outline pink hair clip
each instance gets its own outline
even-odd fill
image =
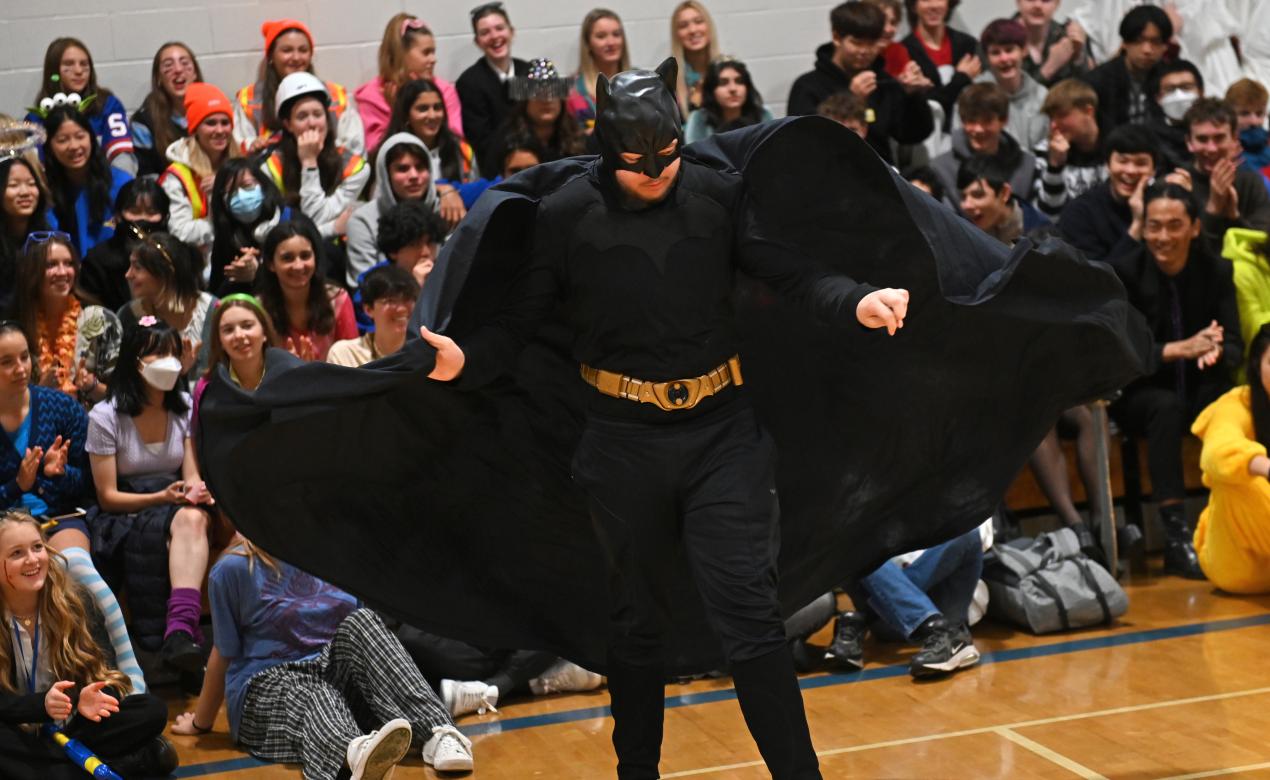
[[[154,315],[147,315],[139,318],[139,325],[143,327],[151,327],[157,324],[158,320]]]
[[[402,20],[401,27],[400,36],[405,37],[408,31],[422,29],[427,30],[427,25],[423,20],[416,18],[408,18]]]

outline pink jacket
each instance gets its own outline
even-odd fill
[[[382,79],[378,77],[358,87],[354,94],[359,114],[363,124],[367,152],[377,149],[384,136],[391,118],[392,107],[385,98]],[[451,83],[435,76],[432,80],[440,90],[445,104],[449,128],[459,136],[463,137],[461,110],[461,104],[457,92]]]

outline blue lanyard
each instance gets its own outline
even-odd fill
[[[35,626],[32,634],[33,656],[30,671],[30,675],[27,681],[28,693],[34,694],[35,690],[39,647],[39,616],[37,611]],[[15,639],[15,650],[23,657],[20,629],[15,617],[13,623]],[[21,658],[20,664],[25,672],[25,659]]]

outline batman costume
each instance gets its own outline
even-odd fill
[[[488,645],[548,649],[609,675],[620,778],[657,777],[664,676],[730,662],[744,716],[774,777],[819,777],[780,619],[844,578],[876,567],[886,556],[950,539],[982,522],[1062,409],[1108,393],[1141,373],[1150,338],[1113,274],[1056,245],[1008,251],[899,179],[854,135],[827,119],[799,118],[727,133],[682,150],[670,60],[657,72],[631,71],[599,84],[597,129],[602,155],[538,166],[488,191],[449,240],[415,311],[416,320],[452,337],[466,356],[460,377],[450,384],[421,378],[434,369],[434,350],[421,340],[363,370],[308,364],[271,349],[264,381],[254,393],[243,392],[220,367],[202,398],[197,439],[208,483],[240,529],[262,547],[430,631]],[[875,288],[853,279],[910,291],[910,315],[894,339],[859,327],[856,308]],[[678,164],[667,195],[651,205],[624,195],[622,170],[653,180]]]

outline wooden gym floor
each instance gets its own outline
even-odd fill
[[[803,676],[802,685],[813,736],[825,778],[1107,778],[1127,780],[1270,777],[1270,596],[1240,597],[1218,593],[1209,585],[1154,574],[1129,581],[1130,612],[1111,628],[1037,637],[985,622],[973,630],[984,659],[979,666],[943,680],[917,684],[907,674],[906,658],[912,650],[892,645],[867,645],[865,671],[846,675],[822,673]],[[467,716],[458,724],[474,740],[475,780],[514,778],[613,778],[607,693],[601,691],[506,703],[497,715]],[[668,686],[662,777],[752,780],[768,776],[745,729],[728,680],[715,680]],[[176,776],[258,780],[301,777],[298,768],[260,763],[231,746],[223,712],[212,736],[173,737],[183,760]],[[395,780],[439,777],[414,754],[396,771]],[[187,700],[170,701],[172,716],[189,707]],[[814,639],[827,644],[828,629]]]

